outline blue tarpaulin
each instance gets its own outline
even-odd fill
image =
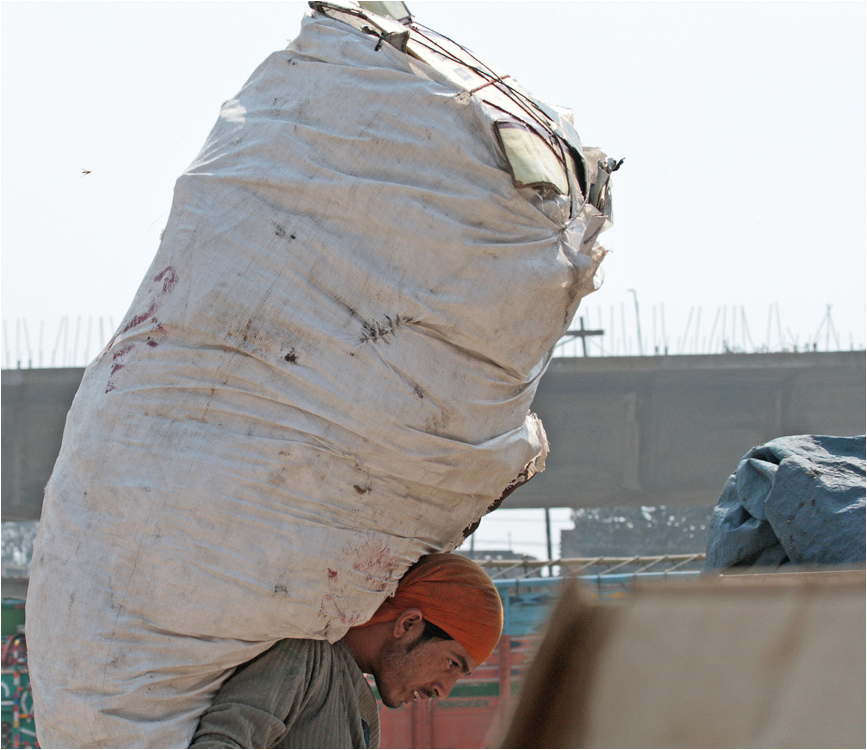
[[[712,516],[708,536],[706,569],[719,569],[740,566],[774,567],[786,564],[834,565],[865,562],[865,436],[847,437],[812,435],[799,435],[778,438],[748,451],[728,480]]]

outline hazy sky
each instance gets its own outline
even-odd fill
[[[861,2],[409,2],[418,20],[463,43],[545,100],[573,108],[581,139],[626,160],[615,184],[615,227],[601,238],[613,251],[603,264],[607,282],[581,309],[589,325],[614,331],[624,354],[624,330],[637,354],[633,288],[639,301],[645,352],[661,341],[663,314],[671,353],[706,344],[716,318],[715,340],[721,341],[723,305],[729,338],[732,318],[748,320],[750,340],[734,330],[735,345],[768,343],[769,308],[778,303],[781,327],[772,319],[770,346],[779,346],[779,334],[802,345],[818,331],[829,303],[841,347],[864,346],[865,314],[865,4]],[[31,357],[60,364],[59,322],[69,315],[68,350],[81,317],[77,361],[83,362],[87,323],[92,323],[89,358],[96,353],[99,316],[108,337],[108,318],[118,325],[157,247],[171,203],[174,181],[195,157],[217,117],[221,102],[234,95],[261,60],[296,36],[305,2],[5,2],[0,5],[2,29],[2,269],[3,367],[27,353],[22,321],[26,321]]]
[[[711,349],[710,332],[721,342],[724,307],[727,339],[736,346],[806,342],[820,329],[828,304],[841,348],[865,346],[865,121],[865,2],[411,2],[416,19],[464,44],[544,100],[572,108],[581,140],[626,161],[615,181],[615,227],[601,238],[612,251],[604,263],[606,282],[579,310],[590,326],[613,330],[621,341],[608,341],[609,350],[638,352],[634,300],[639,300],[645,352],[662,341],[663,310],[670,352]],[[123,316],[158,245],[168,215],[175,180],[196,156],[226,99],[233,97],[259,63],[296,36],[306,2],[1,2],[0,7],[2,166],[2,365],[71,363],[91,358]],[[60,320],[68,315],[69,331],[60,337]],[[780,313],[768,325],[772,304]]]

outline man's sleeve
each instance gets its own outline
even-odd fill
[[[190,747],[197,748],[272,748],[286,732],[305,703],[311,682],[317,670],[321,670],[322,649],[319,642],[306,640],[282,640],[258,657],[239,668],[222,686],[211,705],[201,717]]]

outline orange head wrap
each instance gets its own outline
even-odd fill
[[[411,608],[419,608],[426,620],[439,627],[462,645],[479,664],[486,661],[498,643],[503,628],[503,611],[501,601],[494,584],[484,570],[472,560],[457,554],[439,553],[422,557],[402,578],[394,596],[385,600],[367,625],[393,621],[403,612]]]

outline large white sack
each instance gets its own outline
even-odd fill
[[[602,254],[594,235],[609,222],[572,184],[566,199],[547,188],[517,188],[495,128],[491,107],[430,66],[341,20],[314,12],[290,47],[267,58],[235,98],[227,101],[200,155],[177,182],[171,215],[158,253],[114,339],[87,369],[67,420],[62,449],[47,489],[28,596],[28,639],[39,738],[44,746],[187,746],[203,709],[231,670],[285,636],[337,640],[353,625],[365,622],[420,555],[453,548],[508,487],[543,468],[547,445],[541,423],[527,412],[553,347],[589,291]]]

